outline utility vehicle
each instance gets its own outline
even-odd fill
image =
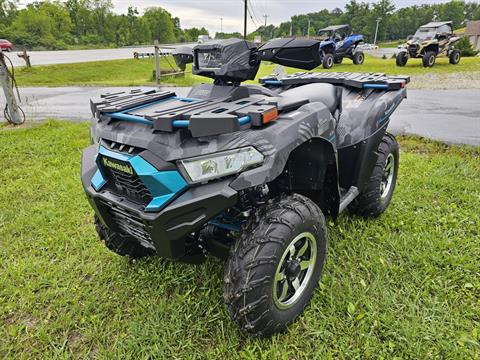
[[[420,27],[413,36],[409,36],[406,43],[400,47],[400,51],[396,57],[396,64],[399,66],[405,66],[410,58],[421,58],[424,67],[433,67],[438,56],[448,56],[450,64],[457,64],[460,62],[461,54],[460,50],[456,49],[454,44],[460,39],[453,32],[453,25],[452,21],[446,21],[444,22],[431,22]]]
[[[284,65],[310,70],[320,64],[319,50],[320,42],[316,40],[282,39],[269,42],[258,49],[254,44],[243,40],[232,39],[195,46],[193,60],[193,73],[215,79],[213,84],[203,84],[193,87],[187,97],[177,97],[174,92],[157,90],[108,93],[91,102],[92,118],[91,145],[83,151],[81,177],[87,197],[95,212],[96,229],[107,247],[118,254],[137,258],[152,255],[192,263],[202,262],[210,254],[225,259],[224,298],[229,312],[242,330],[261,336],[268,336],[284,329],[303,311],[317,285],[324,265],[327,246],[327,231],[325,216],[336,217],[348,208],[353,213],[369,217],[379,216],[389,205],[395,187],[399,161],[398,146],[393,136],[386,132],[390,116],[405,97],[409,77],[389,77],[379,74],[301,72],[283,77],[271,76],[261,79],[260,85],[240,85],[245,80],[254,79],[262,59]]]
[[[363,35],[353,34],[352,30],[349,25],[338,25],[336,26],[330,26],[319,30],[318,35],[320,40],[322,41],[320,45],[322,64],[324,68],[329,69],[335,64],[341,64],[344,58],[346,57],[352,60],[354,64],[358,65],[363,64],[365,56],[363,52],[356,48],[364,41]]]

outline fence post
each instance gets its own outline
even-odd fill
[[[160,66],[159,49],[159,45],[158,40],[155,40],[154,42],[155,52],[155,56],[156,72],[155,70],[156,85],[159,86],[160,84],[160,74],[161,76],[160,70]]]

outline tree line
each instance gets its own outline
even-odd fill
[[[155,38],[162,43],[197,41],[198,35],[207,35],[208,31],[204,28],[197,28],[181,29],[179,19],[160,7],[147,8],[141,15],[135,6],[129,6],[126,14],[117,14],[113,12],[113,4],[111,0],[68,0],[64,2],[56,1],[38,1],[28,4],[24,9],[18,9],[18,0],[0,0],[0,38],[8,38],[16,45],[32,48],[61,49],[76,45],[95,46],[119,46],[145,44],[152,44]]]
[[[409,35],[414,34],[418,27],[432,21],[452,21],[455,29],[464,28],[466,20],[480,20],[480,2],[453,0],[446,3],[417,5],[396,9],[392,0],[380,0],[372,3],[354,0],[350,0],[343,9],[337,8],[330,10],[324,9],[317,12],[293,16],[290,20],[277,25],[261,26],[250,36],[259,35],[264,39],[287,36],[298,36],[315,35],[319,29],[332,25],[349,24],[355,32],[365,35],[368,41],[373,42],[376,28],[376,20],[379,19],[378,41],[405,39]]]
[[[20,9],[17,0],[0,0],[0,38],[9,38],[14,44],[31,48],[61,49],[73,46],[116,46],[152,44],[154,39],[158,39],[161,43],[178,42],[196,42],[199,35],[208,35],[208,31],[204,28],[181,29],[180,18],[174,16],[161,7],[151,7],[140,13],[135,6],[130,6],[125,14],[117,14],[113,12],[112,0],[96,0],[36,1]],[[337,8],[330,10],[324,9],[317,12],[292,16],[290,20],[277,25],[261,26],[249,34],[249,38],[259,35],[265,40],[277,37],[315,35],[319,29],[331,25],[350,24],[355,32],[363,34],[372,43],[376,28],[376,20],[379,18],[378,41],[404,39],[421,25],[434,20],[452,20],[456,29],[463,27],[466,20],[480,20],[480,6],[479,2],[455,0],[440,4],[417,5],[396,9],[392,0],[381,0],[373,2],[350,0],[343,9]],[[232,33],[217,33],[216,38],[242,37],[240,32]]]

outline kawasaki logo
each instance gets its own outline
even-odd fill
[[[132,175],[134,174],[132,167],[126,164],[119,163],[112,160],[106,157],[102,157],[102,164],[107,167],[112,169],[126,173]]]

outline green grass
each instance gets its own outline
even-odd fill
[[[130,86],[149,85],[153,84],[152,77],[152,72],[155,67],[153,59],[136,60],[131,59],[127,60],[120,60],[67,64],[36,66],[29,69],[19,67],[16,71],[16,78],[19,86]],[[416,75],[427,74],[462,73],[480,72],[480,58],[464,58],[458,66],[450,65],[447,58],[439,58],[436,65],[430,69],[422,68],[421,59],[410,59],[408,65],[402,68],[396,67],[394,58],[385,60],[373,57],[367,56],[364,64],[360,66],[353,65],[351,60],[345,59],[343,64],[334,66],[330,71],[351,72],[377,72],[386,73],[391,75],[396,74]],[[198,83],[207,82],[211,80],[198,76],[191,75],[191,68],[189,64],[185,77],[176,77],[170,76],[161,78],[162,84],[170,84],[180,86],[191,86]],[[270,74],[277,65],[269,63],[263,63],[258,74],[257,78]],[[162,58],[162,68],[169,68],[166,60]],[[288,73],[298,72],[298,69],[287,68]],[[320,67],[315,71],[326,71]]]
[[[262,341],[240,334],[224,308],[222,297],[223,262],[212,258],[200,266],[190,266],[154,258],[142,261],[130,261],[112,254],[98,241],[92,222],[93,213],[84,196],[79,177],[81,149],[88,145],[88,125],[52,121],[25,129],[0,128],[0,151],[2,155],[0,208],[0,358],[24,359],[41,358],[204,358],[221,359],[242,358],[259,359],[346,358],[474,359],[480,355],[480,235],[478,211],[480,207],[480,148],[454,147],[412,138],[401,138],[401,164],[398,184],[391,206],[380,219],[369,220],[343,215],[336,221],[328,220],[329,234],[328,259],[321,282],[304,314],[284,333]]]

